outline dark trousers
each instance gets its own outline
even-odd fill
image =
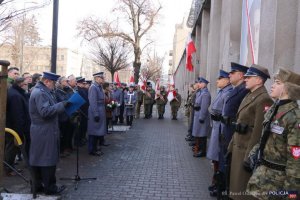
[[[119,122],[122,123],[124,122],[124,115],[123,117],[124,113],[124,108],[125,108],[123,103],[120,107],[120,113],[119,118]]]
[[[56,170],[56,166],[50,166],[44,167],[32,166],[32,171],[35,184],[34,185],[36,191],[41,191],[41,189],[44,189],[44,192],[47,194],[55,193],[57,190],[56,179],[55,174]]]
[[[7,133],[5,135],[5,146],[4,159],[10,166],[14,167],[14,163],[15,159],[16,156],[18,151],[18,147],[14,145],[14,138],[11,134]],[[10,168],[6,167],[5,168],[7,173],[11,172],[12,170]]]
[[[133,116],[126,116],[126,122],[128,126],[132,126]]]
[[[89,135],[88,142],[88,152],[91,153],[95,153],[97,150],[97,141],[99,140],[99,136],[91,135]]]
[[[72,143],[73,131],[73,127],[70,121],[68,120],[69,121],[60,122],[59,127],[60,125],[60,151],[63,152],[64,152],[64,150],[69,148],[70,150],[72,147]]]
[[[194,110],[190,108],[191,110],[189,117],[188,129],[188,133],[191,137],[192,135],[193,123],[194,119],[193,121],[194,117]]]
[[[80,141],[86,140],[87,124],[88,121],[86,117],[85,116],[81,116],[80,125]]]

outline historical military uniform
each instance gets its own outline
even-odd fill
[[[140,118],[140,110],[141,106],[143,103],[143,96],[144,94],[142,90],[140,89],[139,88],[136,92],[137,96],[136,111],[136,118]]]
[[[31,124],[30,131],[31,141],[29,157],[29,164],[32,166],[34,178],[34,186],[36,191],[44,190],[46,194],[56,194],[65,188],[58,188],[56,185],[56,180],[55,176],[56,166],[59,160],[59,155],[60,133],[58,119],[58,114],[63,113],[65,110],[66,103],[62,102],[57,103],[53,92],[42,82],[38,82],[32,91],[29,102],[29,112],[31,120]],[[58,75],[52,73],[44,72],[43,78],[54,81],[58,80]]]
[[[211,96],[209,91],[205,85],[199,92],[198,92],[195,100],[194,109],[194,118],[192,134],[195,138],[196,143],[194,147],[194,152],[193,156],[196,157],[205,157],[206,155],[207,137],[211,130],[210,123],[210,115],[208,110],[211,103]],[[199,76],[198,81],[200,83],[204,83],[207,85],[209,82],[204,78]]]
[[[150,86],[147,86],[147,90],[144,95],[144,101],[143,99],[144,105],[144,111],[145,117],[143,118],[148,119],[151,117],[151,106],[153,105],[155,93],[154,94]]]
[[[100,85],[96,82],[94,82],[89,89],[88,95],[89,101],[89,107],[88,112],[89,116],[88,123],[88,127],[87,132],[89,136],[89,143],[88,150],[90,155],[100,155],[101,153],[97,151],[97,139],[107,134],[106,117],[105,99],[105,95],[102,86]],[[103,76],[103,72],[101,72],[93,74],[94,77],[99,76]]]
[[[135,111],[136,97],[136,93],[133,91],[129,91],[125,93],[124,97],[125,111],[126,121],[127,125],[132,126],[132,123],[135,112],[133,111]],[[130,85],[130,88],[134,89],[134,85]]]
[[[171,111],[172,116],[172,120],[177,120],[177,114],[181,104],[182,99],[180,94],[179,94],[176,89],[176,93],[175,91],[169,91],[172,92],[173,92],[174,99],[170,101]],[[175,95],[174,93],[175,92]]]
[[[263,118],[265,107],[271,106],[273,102],[269,96],[265,86],[262,85],[258,88],[249,92],[245,97],[241,103],[238,110],[236,122],[233,123],[235,132],[230,143],[228,148],[228,152],[232,152],[231,168],[230,175],[230,197],[233,199],[251,199],[251,196],[243,194],[240,194],[246,191],[246,187],[251,174],[246,171],[243,166],[243,162],[248,159],[247,158],[250,151],[253,147],[259,140],[261,135]],[[253,64],[248,70],[244,77],[248,77],[256,76],[260,77],[264,80],[266,80],[270,77],[267,69]]]
[[[288,199],[286,195],[282,193],[276,196],[269,196],[273,194],[267,192],[271,192],[275,193],[281,191],[297,192],[295,198],[299,198],[300,184],[300,172],[299,174],[300,165],[300,110],[296,100],[300,100],[300,75],[284,69],[280,69],[277,78],[283,82],[288,91],[289,99],[277,102],[269,109],[265,115],[264,130],[261,142],[253,148],[251,154],[258,147],[262,150],[260,159],[260,164],[255,170],[248,183],[247,190],[250,194],[260,199]],[[265,146],[263,150],[260,146],[265,141]],[[268,123],[270,123],[269,127],[266,127]],[[269,135],[266,138],[267,131]]]
[[[165,112],[165,106],[167,102],[167,94],[163,86],[161,86],[160,91],[157,92],[156,97],[156,102],[158,114],[159,115],[158,119],[162,119],[165,117],[163,116]]]

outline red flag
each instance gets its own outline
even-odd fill
[[[186,67],[188,71],[193,71],[192,59],[192,55],[195,51],[196,53],[196,48],[193,41],[191,37],[191,35],[189,35],[188,38],[188,40],[186,48]]]
[[[114,77],[114,82],[116,82],[118,86],[121,86],[120,80],[119,79],[118,72],[115,72]]]
[[[134,83],[134,78],[132,74],[130,77],[129,83]]]

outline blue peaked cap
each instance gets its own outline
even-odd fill
[[[43,72],[43,77],[50,80],[57,81],[60,76],[61,75],[54,74],[56,73],[48,72]]]
[[[219,72],[219,77],[217,78],[229,78],[229,73],[221,69]]]
[[[270,79],[270,73],[269,75],[268,69],[258,65],[254,64],[248,69],[248,70],[246,74],[243,76],[248,77],[250,77],[259,76],[264,79],[267,80],[269,77]]]
[[[231,62],[231,69],[230,73],[235,72],[233,71],[238,71],[246,73],[249,68],[245,66],[241,65],[237,63]]]
[[[200,83],[202,82],[208,84],[210,82],[205,79],[206,78],[200,77],[198,77],[197,82]]]
[[[97,72],[99,73],[94,73],[93,76],[96,77],[103,77],[104,76],[104,72]]]

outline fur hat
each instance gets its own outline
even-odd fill
[[[292,100],[300,100],[300,75],[296,73],[286,69],[282,68],[280,68],[278,73],[276,74],[275,74],[274,78],[279,80],[283,82],[288,93],[289,98]]]

